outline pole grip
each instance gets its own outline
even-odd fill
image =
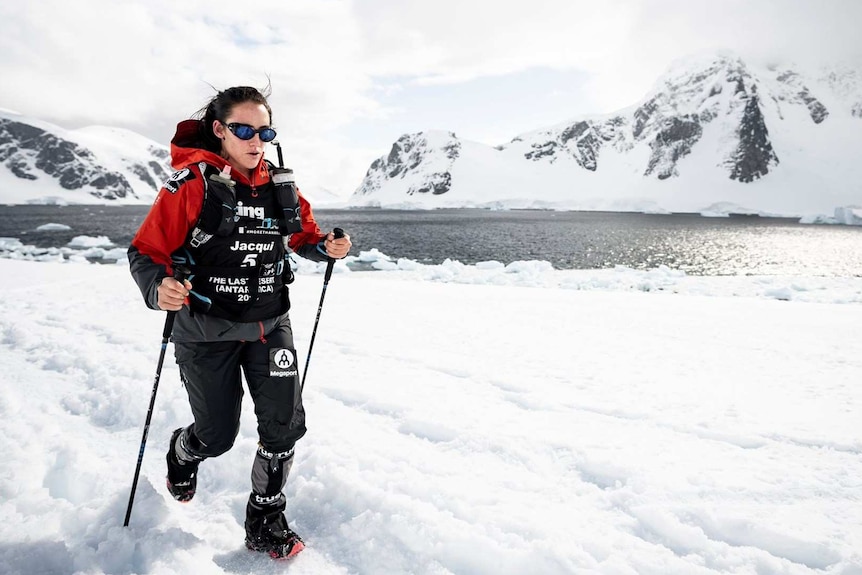
[[[177,312],[175,311],[168,311],[163,331],[163,342],[167,342],[171,336],[172,330]]]
[[[173,264],[173,278],[182,283],[189,277],[191,276],[191,270],[183,264]],[[163,331],[163,343],[167,342],[171,335],[177,311],[168,311]]]
[[[335,261],[333,258],[329,258],[327,264],[324,276],[324,285],[328,284],[329,281],[333,272],[334,265]],[[333,228],[333,237],[336,239],[345,237],[344,229],[337,227]]]

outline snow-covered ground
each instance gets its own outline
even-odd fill
[[[121,257],[117,265],[0,259],[0,569],[3,574],[208,574],[212,573],[371,574],[801,574],[860,575],[862,566],[862,278],[770,277],[690,277],[668,270],[557,271],[541,263],[424,266],[367,252],[360,257],[380,271],[354,272],[340,264],[328,288],[305,391],[309,433],[300,443],[287,489],[289,521],[309,547],[296,558],[283,564],[244,550],[242,524],[256,437],[251,402],[245,401],[241,431],[232,452],[202,464],[198,494],[189,505],[174,503],[164,489],[166,441],[171,431],[191,419],[169,345],[130,527],[122,526],[152,384],[165,314],[146,309]],[[291,292],[299,358],[305,357],[322,285],[319,266],[303,264]]]

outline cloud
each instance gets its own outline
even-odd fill
[[[358,13],[358,19],[368,39],[367,54],[377,74],[411,74],[423,82],[460,82],[480,76],[506,74],[537,66],[555,68],[590,67],[605,49],[602,44],[616,33],[624,33],[632,23],[627,1],[607,0],[600,3],[578,1],[534,0],[529,3],[480,0],[465,2],[446,0],[430,3],[407,3],[394,0],[380,0],[367,10]]]
[[[8,107],[28,108],[28,112],[63,115],[70,118],[90,118],[100,122],[134,124],[145,129],[152,119],[193,113],[213,94],[210,85],[220,88],[240,84],[264,85],[271,76],[276,98],[302,108],[318,108],[337,99],[353,109],[370,105],[361,94],[367,79],[349,63],[354,28],[343,3],[323,2],[312,10],[313,2],[263,2],[263,10],[239,10],[234,2],[166,1],[126,2],[92,0],[83,8],[61,0],[46,0],[36,3],[4,7],[0,35],[0,62],[5,76],[0,95]],[[341,121],[337,114],[313,114],[314,124]],[[293,119],[299,126],[308,121],[304,115]]]

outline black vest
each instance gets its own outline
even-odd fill
[[[201,162],[199,166],[204,178],[204,198],[198,222],[189,234],[184,245],[174,256],[174,264],[185,264],[191,271],[192,293],[189,298],[191,312],[205,313],[235,321],[250,322],[275,317],[288,310],[289,303],[282,275],[286,264],[282,220],[284,212],[275,194],[275,187],[271,182],[253,190],[248,186],[222,177],[214,167]]]

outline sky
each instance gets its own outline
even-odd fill
[[[5,2],[0,8],[0,107],[72,128],[96,124],[129,128],[167,145],[177,122],[203,107],[216,90],[236,85],[272,86],[273,119],[286,153],[297,174],[342,197],[354,192],[372,161],[388,152],[393,142],[404,133],[435,129],[454,131],[459,137],[492,145],[504,143],[521,133],[584,115],[611,112],[638,102],[674,59],[695,53],[730,49],[749,59],[811,62],[832,61],[862,62],[862,47],[855,28],[862,17],[862,4],[853,0],[725,0],[718,2],[679,0],[534,0],[528,3],[496,0],[413,2],[390,0],[265,0],[239,4],[223,0],[90,0],[79,4],[56,0],[21,3]]]
[[[725,575],[729,574],[856,575],[862,572],[862,446],[860,442],[862,277],[767,276],[695,277],[666,269],[557,271],[539,262],[423,265],[371,253],[355,254],[381,271],[351,272],[340,262],[328,286],[304,389],[309,433],[299,442],[287,487],[287,519],[308,546],[286,566],[244,549],[242,525],[257,437],[252,404],[245,398],[237,441],[231,451],[200,466],[197,496],[186,506],[171,500],[164,486],[166,444],[172,430],[191,421],[188,401],[168,344],[130,523],[123,523],[152,386],[165,314],[145,309],[121,249],[107,265],[90,264],[79,254],[67,262],[0,260],[0,535],[0,571],[7,575],[289,573],[293,575],[412,573],[419,575]],[[290,294],[298,357],[305,358],[322,284],[321,265],[302,260]]]

